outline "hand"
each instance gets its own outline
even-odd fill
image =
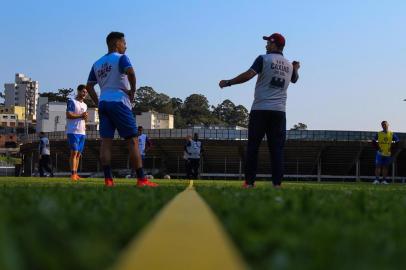
[[[229,80],[221,80],[219,83],[219,87],[222,88],[230,86],[230,84]]]
[[[300,67],[300,62],[296,61],[294,61],[292,62],[293,68],[293,69],[298,70]]]
[[[88,114],[89,113],[86,112],[82,113],[81,118],[85,120],[86,122],[88,119]]]

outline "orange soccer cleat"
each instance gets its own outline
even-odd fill
[[[137,182],[137,187],[155,187],[159,186],[159,185],[150,181],[146,178],[141,178],[143,179],[138,179]]]
[[[253,183],[254,184],[250,184],[246,181],[245,180],[242,186],[243,189],[248,189],[255,188],[255,184]]]
[[[105,186],[108,187],[113,187],[114,186],[114,182],[112,178],[106,178],[105,181]]]
[[[72,181],[79,181],[81,178],[80,179],[79,175],[75,174],[72,174],[70,178],[71,178]]]

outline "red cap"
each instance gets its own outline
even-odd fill
[[[263,36],[263,39],[274,43],[279,47],[284,47],[285,45],[285,39],[281,34],[277,33],[273,33],[272,35],[268,36]]]

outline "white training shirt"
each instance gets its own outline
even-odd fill
[[[287,91],[289,84],[291,81],[293,73],[293,65],[284,57],[282,53],[271,53],[259,56],[251,67],[258,75],[258,76],[255,88],[255,98],[251,110],[269,110],[286,112]]]
[[[131,109],[131,103],[129,99],[128,95],[125,91],[130,90],[130,85],[126,73],[126,69],[132,67],[129,59],[126,55],[115,52],[105,55],[95,62],[91,70],[89,75],[88,82],[92,82],[98,84],[101,90],[100,97],[99,101],[104,101],[121,102]]]
[[[188,146],[187,145],[187,149],[189,153],[189,158],[196,159],[200,159],[201,149],[201,145],[202,145],[200,141],[198,141],[192,140]]]
[[[67,119],[66,126],[66,134],[78,134],[85,135],[86,133],[86,125],[85,120],[81,118],[76,118],[78,119]],[[87,107],[86,103],[78,101],[79,100],[73,99],[69,99],[67,103],[67,112],[71,112],[77,114],[81,114],[87,111]]]
[[[142,134],[138,136],[138,139],[139,151],[141,155],[145,155],[145,151],[147,140],[148,139],[146,134]]]

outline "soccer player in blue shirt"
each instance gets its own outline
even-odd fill
[[[135,72],[128,57],[124,54],[126,50],[126,43],[124,34],[119,32],[111,32],[106,39],[108,49],[108,53],[95,62],[92,67],[89,76],[87,86],[89,94],[92,99],[99,107],[100,129],[101,142],[100,157],[104,172],[106,186],[113,186],[114,184],[111,167],[111,150],[115,131],[117,130],[120,136],[127,141],[132,166],[135,170],[137,175],[137,186],[147,186],[154,187],[158,185],[150,181],[145,177],[138,145],[137,132],[137,125],[132,112],[132,104],[136,89],[136,79]],[[94,87],[97,83],[101,89],[100,98],[96,94]]]

